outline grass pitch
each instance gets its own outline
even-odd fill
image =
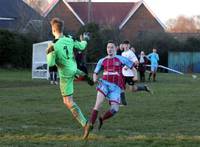
[[[190,74],[182,76],[175,74],[158,74],[158,81],[154,83],[147,83],[154,91],[153,95],[144,92],[140,93],[134,93],[126,92],[128,106],[124,107],[120,107],[120,111],[117,115],[106,122],[99,133],[96,128],[91,133],[87,141],[81,139],[83,132],[82,128],[73,118],[70,112],[65,108],[60,95],[59,87],[55,85],[50,85],[47,80],[31,80],[31,71],[0,70],[0,146],[4,147],[12,146],[16,147],[39,146],[46,146],[85,147],[118,147],[131,146],[156,147],[183,146],[185,147],[200,146],[200,75],[194,80]],[[96,94],[95,87],[91,87],[83,82],[76,82],[74,98],[77,103],[88,118],[95,102]],[[108,109],[108,103],[105,102],[102,109],[103,112]]]

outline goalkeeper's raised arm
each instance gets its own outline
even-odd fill
[[[74,47],[80,50],[84,50],[86,48],[87,44],[87,42],[83,36],[84,35],[80,35],[80,41],[76,40],[74,42]]]

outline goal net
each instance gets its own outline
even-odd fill
[[[44,41],[46,42],[37,43],[33,44],[33,48],[32,61],[32,78],[44,79],[48,79],[49,77],[48,68],[46,58],[46,48],[49,46],[47,45],[52,43],[52,41]]]

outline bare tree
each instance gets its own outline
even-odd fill
[[[195,24],[198,30],[199,33],[200,31],[200,15],[196,15],[198,16],[194,16],[193,19],[195,20]]]
[[[16,6],[17,11],[18,13],[15,24],[15,31],[22,33],[27,34],[31,37],[36,38],[39,40],[43,40],[48,38],[49,32],[48,33],[49,25],[46,21],[45,21],[43,17],[39,17],[41,16],[34,11],[35,10],[30,10],[31,8],[29,7],[20,0],[18,0],[15,6]],[[33,0],[32,0],[33,2],[35,1]]]
[[[43,0],[44,1],[38,0],[25,0],[25,2],[39,13],[42,14],[43,13],[41,7],[42,9],[42,6],[45,1]]]
[[[170,32],[187,32],[194,33],[199,32],[200,24],[200,17],[193,17],[179,16],[178,18],[174,19],[172,19],[168,20],[167,25],[169,33]]]

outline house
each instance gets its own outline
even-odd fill
[[[26,29],[28,26],[30,29],[30,26],[36,31],[39,29],[37,28],[34,29],[35,25],[33,24],[38,24],[38,21],[42,20],[42,17],[33,9],[24,2],[25,1],[19,0],[0,0],[0,29],[7,29],[13,31],[22,31]]]
[[[162,23],[150,9],[145,2],[141,1],[137,2],[93,2],[89,4],[88,2],[68,2],[65,0],[58,0],[49,8],[48,8],[44,14],[44,16],[48,21],[55,17],[59,17],[65,21],[65,27],[69,33],[73,33],[78,31],[80,27],[90,22],[94,22],[98,24],[102,27],[108,27],[118,29],[123,36],[127,39],[131,40],[133,39],[142,33],[148,31],[152,31],[161,32],[165,31],[165,27]]]
[[[70,5],[69,3],[64,0],[57,0],[50,8],[46,10],[45,14],[44,12],[44,16],[48,22],[49,21],[53,18],[56,17],[57,17],[61,19],[65,22],[64,26],[66,30],[67,31],[73,34],[78,31],[81,26],[85,25],[85,23],[78,15]]]

